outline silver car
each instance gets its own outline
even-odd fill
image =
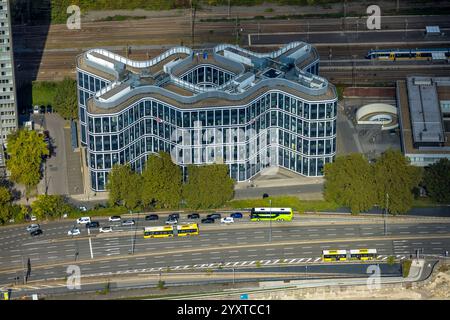
[[[31,232],[35,230],[40,229],[40,225],[38,224],[32,224],[30,225],[25,229],[29,232]]]

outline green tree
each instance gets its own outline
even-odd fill
[[[11,201],[12,197],[10,192],[8,188],[1,186],[0,187],[0,224],[4,224],[12,218],[11,213],[10,209],[9,211],[9,206],[11,205]]]
[[[177,208],[179,205],[181,200],[182,184],[182,175],[181,168],[172,161],[170,154],[164,152],[160,152],[157,154],[153,154],[148,158],[145,169],[142,174],[143,179],[142,198],[143,202],[147,205],[153,205],[158,208]]]
[[[383,153],[374,165],[375,183],[377,198],[377,202],[383,210],[387,207],[389,212],[393,214],[406,213],[412,207],[412,203],[414,198],[413,191],[420,183],[422,175],[422,168],[411,166],[408,159],[399,151],[395,151],[390,149]]]
[[[427,191],[429,196],[434,200],[438,202],[445,203],[450,203],[450,161],[446,158],[444,158],[439,161],[431,165],[425,169],[424,173],[423,182],[424,186]]]
[[[198,166],[192,165],[188,166],[188,179],[183,188],[183,196],[188,207],[193,209],[208,208],[216,208],[221,206],[227,201],[232,199],[234,194],[234,180],[230,178],[227,165],[221,164],[211,164],[213,165]]]
[[[133,209],[140,205],[142,185],[142,180],[139,174],[133,172],[129,164],[124,165],[114,165],[111,171],[108,179],[107,188],[109,192],[109,202],[111,206],[118,205],[123,205],[129,209]]]
[[[53,107],[55,111],[65,119],[77,119],[78,115],[77,87],[76,81],[66,77],[62,82],[58,83],[55,94]]]
[[[7,168],[10,171],[11,175],[10,179],[15,182],[24,185],[26,189],[26,195],[28,197],[32,188],[36,187],[40,180],[41,176],[41,165],[43,156],[49,154],[48,148],[44,141],[44,137],[33,130],[20,130],[7,136],[7,152],[9,157],[6,162]]]
[[[374,206],[376,199],[376,194],[374,188],[373,168],[362,154],[354,153],[345,156],[337,157],[335,162],[326,164],[324,170],[325,185],[324,186],[324,196],[327,201],[331,201],[343,206],[350,207],[352,213],[357,213],[368,210]]]
[[[62,196],[58,195],[39,195],[35,201],[31,205],[32,212],[38,219],[59,218],[65,213],[67,213],[73,209],[65,200]]]

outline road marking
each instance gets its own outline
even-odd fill
[[[265,263],[263,264],[265,265],[272,263],[271,262],[271,260],[269,260]]]
[[[308,258],[305,262],[308,262],[312,260],[312,258]]]
[[[279,262],[281,260],[279,259],[275,260],[273,263],[275,264]]]
[[[322,259],[320,258],[322,257],[319,257],[315,259],[314,262],[316,262]]]

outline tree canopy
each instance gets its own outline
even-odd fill
[[[444,158],[439,161],[431,165],[425,169],[424,174],[423,180],[424,186],[427,191],[429,196],[435,201],[442,203],[450,203],[450,160]]]
[[[150,155],[147,161],[146,166],[142,174],[143,181],[142,190],[142,199],[144,204],[149,205],[153,205],[158,208],[175,208],[179,206],[181,200],[182,184],[182,169],[173,162],[170,155],[165,152],[158,152],[160,153]]]
[[[62,196],[58,195],[38,195],[37,199],[31,204],[32,211],[35,216],[39,219],[46,219],[51,217],[55,218],[60,217],[65,213],[69,213],[72,209],[72,208],[65,200]]]
[[[114,165],[110,173],[107,185],[107,189],[109,192],[109,201],[111,205],[123,205],[129,209],[134,209],[139,205],[141,200],[142,180],[139,174],[135,173],[128,164],[126,165]]]
[[[234,189],[234,180],[230,178],[227,165],[222,164],[213,164],[209,165],[199,166],[192,165],[188,166],[188,178],[186,183],[183,188],[183,196],[188,207],[193,209],[208,208],[216,208],[222,206],[227,201],[233,199]]]
[[[77,87],[76,81],[66,77],[62,82],[58,83],[55,94],[53,107],[55,111],[65,119],[77,119],[78,115]]]
[[[39,183],[41,176],[41,165],[43,156],[49,154],[48,148],[44,141],[44,137],[33,130],[22,130],[24,129],[11,133],[7,138],[7,153],[9,157],[6,162],[7,169],[10,171],[11,175],[10,179],[15,182],[25,186],[27,195],[28,195],[31,189]]]
[[[324,170],[325,185],[324,186],[324,196],[327,201],[331,201],[346,207],[350,207],[352,213],[358,213],[362,211],[366,211],[373,207],[376,200],[376,196],[374,187],[373,168],[362,154],[356,153],[344,156],[337,157],[335,162],[326,164]]]
[[[420,183],[422,176],[422,168],[410,165],[409,161],[400,151],[386,150],[374,164],[374,168],[376,191],[377,202],[380,207],[384,209],[387,207],[389,213],[396,214],[405,213],[412,207],[412,203],[414,198],[413,191]]]

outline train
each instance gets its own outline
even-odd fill
[[[366,59],[389,60],[393,61],[398,60],[414,59],[415,60],[428,60],[432,59],[432,53],[436,53],[442,57],[442,59],[450,59],[450,48],[425,48],[423,49],[396,49],[374,50],[370,50],[365,57]]]

